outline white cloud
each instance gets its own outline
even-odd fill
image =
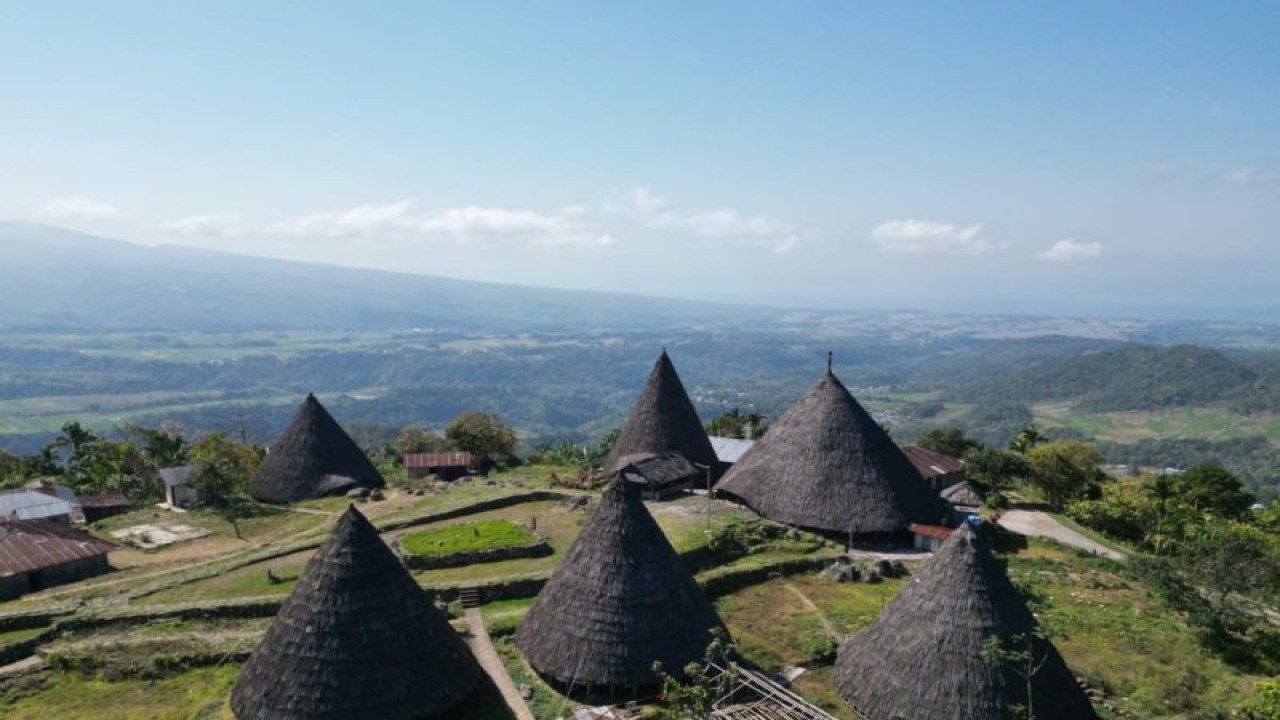
[[[219,237],[241,237],[250,233],[253,229],[253,221],[240,213],[229,212],[195,215],[170,221],[163,224],[164,229],[179,231],[186,234]]]
[[[718,208],[704,211],[680,212],[671,209],[668,202],[644,186],[627,193],[620,201],[605,202],[605,212],[624,216],[649,227],[682,230],[702,238],[720,241],[727,240],[739,245],[765,248],[780,254],[790,251],[802,240],[802,234],[798,229],[767,216],[747,216],[732,208]]]
[[[553,253],[606,249],[617,243],[612,236],[594,229],[581,220],[582,209],[574,207],[551,213],[499,208],[465,207],[434,211],[416,211],[412,200],[403,200],[392,203],[362,205],[342,210],[281,218],[252,218],[236,213],[218,213],[188,217],[167,223],[166,227],[191,234],[230,237],[259,235],[291,238],[348,239],[376,243],[448,242],[463,245],[493,245],[511,241]]]
[[[41,214],[49,218],[69,220],[111,220],[124,218],[126,214],[122,209],[110,203],[82,196],[68,196],[54,199],[45,204],[41,210]]]
[[[1272,169],[1249,166],[1242,166],[1225,171],[1217,177],[1221,183],[1233,185],[1254,186],[1271,185],[1280,183],[1280,173]]]
[[[879,224],[871,230],[871,237],[882,248],[888,251],[910,253],[948,253],[981,254],[995,248],[996,244],[982,235],[982,225],[963,226],[928,220],[908,219],[889,221]]]
[[[1080,242],[1072,238],[1068,238],[1057,241],[1049,248],[1036,256],[1044,260],[1060,262],[1083,260],[1098,257],[1102,251],[1102,244],[1096,241],[1088,242]]]

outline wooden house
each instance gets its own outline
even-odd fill
[[[473,458],[472,453],[464,451],[454,451],[452,452],[422,453],[405,454],[402,459],[403,464],[410,478],[422,478],[434,475],[445,481],[453,481],[470,474],[473,468]]]
[[[901,448],[903,452],[922,477],[934,490],[939,491],[963,481],[965,477],[965,470],[963,461],[947,455],[921,447],[908,445]]]

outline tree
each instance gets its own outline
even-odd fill
[[[965,435],[963,431],[957,428],[944,427],[931,429],[920,435],[915,444],[920,447],[959,459],[964,457],[972,451],[983,449],[982,443]]]
[[[964,456],[966,477],[986,485],[993,493],[1002,493],[1020,478],[1025,477],[1028,473],[1028,466],[1026,460],[1018,454],[996,448],[979,447],[969,451]]]
[[[703,663],[691,662],[682,669],[683,678],[668,675],[660,662],[655,662],[653,668],[661,683],[662,691],[660,702],[676,711],[671,717],[686,718],[710,718],[715,702],[731,689],[740,673],[738,665],[729,660],[736,652],[736,644],[719,628],[711,630],[711,640],[704,651]]]
[[[1034,720],[1034,678],[1044,666],[1051,654],[1048,641],[1041,629],[1037,628],[1035,633],[1016,633],[1003,643],[998,635],[991,635],[985,638],[979,651],[984,663],[1018,675],[1025,683],[1027,706],[1010,708],[1014,715],[1030,720]]]
[[[1220,518],[1236,520],[1244,517],[1255,500],[1254,496],[1247,492],[1239,479],[1229,471],[1217,464],[1200,464],[1168,479],[1173,495],[1180,502],[1196,510],[1209,512]]]
[[[761,413],[754,411],[744,414],[736,407],[714,418],[706,424],[704,428],[708,435],[738,439],[758,439],[767,431],[768,425],[767,420]]]
[[[1256,686],[1256,697],[1244,703],[1240,708],[1240,716],[1246,720],[1280,720],[1280,677],[1258,682]]]
[[[1098,467],[1101,461],[1101,456],[1097,448],[1090,444],[1077,441],[1056,441],[1033,446],[1026,454],[1028,469],[1027,480],[1041,491],[1047,501],[1054,506],[1063,507],[1068,503],[1085,497],[1095,490],[1105,476]]]
[[[1249,665],[1251,669],[1275,673],[1277,658],[1275,650],[1280,638],[1265,619],[1265,612],[1249,595],[1259,592],[1274,591],[1280,583],[1280,550],[1275,539],[1262,530],[1241,523],[1214,519],[1200,527],[1184,541],[1172,557],[1136,556],[1135,569],[1149,580],[1173,606],[1186,613],[1189,622],[1203,629],[1210,646],[1226,654],[1229,659]]]
[[[1020,430],[1014,439],[1010,444],[1009,449],[1014,452],[1024,455],[1028,454],[1034,447],[1046,439],[1042,432],[1034,425],[1027,425]]]
[[[190,447],[190,458],[193,468],[191,484],[199,492],[201,501],[212,508],[232,525],[238,539],[243,539],[238,526],[239,505],[234,496],[242,495],[249,480],[257,471],[260,460],[258,453],[252,446],[231,440],[224,433],[217,432],[206,435]]]
[[[409,425],[402,428],[391,443],[392,449],[401,456],[410,454],[438,452],[445,448],[445,441],[435,433],[419,425]]]
[[[461,450],[471,452],[475,458],[491,461],[499,461],[508,459],[514,456],[517,440],[514,430],[503,422],[500,415],[475,411],[467,411],[458,416],[445,428],[444,435],[451,445]]]

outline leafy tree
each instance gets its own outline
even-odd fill
[[[1038,628],[1035,633],[1016,633],[1003,642],[998,635],[991,635],[985,638],[980,649],[980,655],[985,663],[1016,675],[1024,681],[1027,700],[1027,705],[1009,708],[1014,716],[1034,720],[1035,716],[1034,703],[1034,679],[1052,654],[1042,629]]]
[[[476,458],[492,461],[502,461],[513,457],[517,443],[515,431],[504,423],[499,415],[468,410],[457,417],[445,428],[444,435],[450,444],[458,449],[471,452]]]
[[[1246,516],[1255,500],[1254,496],[1245,491],[1241,482],[1234,474],[1217,464],[1203,464],[1192,467],[1181,473],[1170,478],[1171,493],[1180,502],[1194,509],[1209,512],[1223,519],[1239,519]]]
[[[1215,519],[1206,523],[1185,541],[1171,557],[1138,556],[1135,560],[1135,571],[1146,577],[1173,606],[1186,613],[1189,622],[1201,628],[1210,647],[1224,653],[1228,659],[1260,671],[1275,672],[1280,654],[1280,636],[1265,619],[1265,610],[1250,596],[1260,592],[1275,593],[1280,590],[1280,550],[1275,539],[1263,531],[1241,523]]]
[[[664,672],[661,662],[655,662],[653,668],[662,685],[661,704],[676,711],[666,716],[683,720],[687,718],[711,718],[715,701],[729,691],[740,673],[738,665],[729,659],[736,653],[736,645],[726,637],[723,631],[717,628],[710,631],[712,638],[705,651],[703,663],[691,662],[682,669],[683,677],[675,677]],[[712,668],[713,664],[719,666],[723,672]]]
[[[235,497],[243,494],[249,480],[257,471],[261,458],[252,446],[231,440],[225,434],[216,432],[206,435],[190,447],[190,460],[193,466],[191,484],[199,493],[202,502],[212,508],[232,525],[238,539],[243,539],[238,526],[239,504]]]
[[[753,411],[744,415],[740,409],[736,407],[714,418],[704,426],[708,435],[740,439],[759,439],[767,430],[768,424],[766,419],[761,413]]]
[[[1019,454],[1024,455],[1028,453],[1038,444],[1045,441],[1045,435],[1034,425],[1027,425],[1020,430],[1011,442],[1009,446],[1010,450]]]
[[[1280,720],[1280,677],[1260,681],[1256,686],[1256,697],[1244,703],[1239,709],[1240,716],[1245,720]]]
[[[966,477],[985,485],[994,493],[1002,493],[1019,479],[1028,475],[1028,466],[1026,460],[1018,454],[996,448],[978,447],[967,452],[963,457],[966,467]]]
[[[1026,454],[1028,469],[1027,481],[1039,489],[1050,504],[1061,507],[1072,501],[1084,498],[1096,489],[1105,476],[1098,467],[1101,457],[1097,449],[1090,444],[1077,441],[1055,441],[1033,446]]]
[[[1152,492],[1148,481],[1137,479],[1105,484],[1102,488],[1100,497],[1092,500],[1080,500],[1067,505],[1066,512],[1072,519],[1114,538],[1138,544],[1149,544],[1162,518],[1160,502]]]
[[[959,459],[964,457],[972,451],[983,449],[982,443],[965,435],[964,431],[957,428],[944,427],[931,429],[920,435],[915,444],[921,447]]]
[[[410,454],[438,452],[445,449],[446,443],[440,436],[428,429],[418,425],[409,425],[402,428],[391,443],[392,449],[401,456]]]

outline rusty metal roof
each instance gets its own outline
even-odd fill
[[[951,536],[953,529],[940,526],[917,524],[914,523],[909,525],[909,530],[913,533],[917,535],[945,540]]]
[[[472,460],[471,452],[457,451],[456,452],[424,453],[407,454],[402,457],[405,468],[461,467],[470,467]]]
[[[925,479],[946,475],[962,471],[964,467],[963,462],[953,457],[917,446],[902,446],[902,450],[912,464]]]
[[[116,545],[97,538],[85,532],[66,529],[48,520],[10,520],[0,522],[0,577],[25,573],[111,552],[117,549]]]

